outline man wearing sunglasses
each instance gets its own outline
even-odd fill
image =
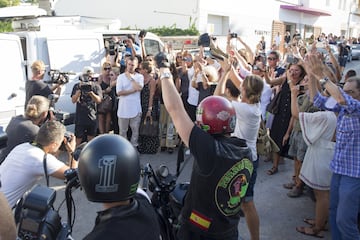
[[[267,57],[268,69],[268,71],[273,71],[275,75],[275,78],[280,77],[285,71],[285,69],[279,66],[280,55],[278,51],[270,51],[270,52]]]

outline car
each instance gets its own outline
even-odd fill
[[[359,60],[360,58],[360,44],[354,44],[351,46],[352,50],[352,59],[355,60]]]

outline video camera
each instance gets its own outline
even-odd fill
[[[65,84],[69,82],[69,75],[74,75],[77,73],[71,72],[63,72],[59,70],[55,69],[51,69],[48,74],[49,74],[50,78],[50,80],[46,81],[46,83],[53,84]]]
[[[94,82],[98,81],[98,77],[83,75],[82,74],[79,78],[79,79],[81,83],[79,85],[79,89],[80,89],[82,94],[86,94],[92,91],[92,83],[90,82]]]
[[[109,45],[108,47],[109,53],[109,54],[113,56],[113,55],[117,55],[115,54],[119,52],[124,52],[126,48],[125,44],[123,43],[125,42],[115,42],[114,40],[110,40],[108,41]]]

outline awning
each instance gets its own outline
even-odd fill
[[[331,14],[329,12],[321,10],[322,9],[317,9],[306,7],[299,5],[280,5],[280,8],[283,9],[295,11],[301,12],[313,15],[320,16],[331,16]]]

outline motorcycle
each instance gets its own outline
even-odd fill
[[[179,216],[184,203],[185,196],[189,187],[189,183],[176,183],[179,174],[171,174],[168,167],[164,165],[160,165],[156,172],[148,162],[142,169],[141,175],[142,177],[142,182],[141,187],[146,192],[148,191],[152,193],[151,199],[151,203],[155,210],[158,216],[161,236],[163,240],[175,240],[177,232],[179,228]]]
[[[62,222],[59,210],[62,206],[62,204],[55,210],[54,205],[56,195],[56,191],[46,186],[36,185],[28,192],[24,196],[17,204],[15,210],[15,219],[18,226],[18,240],[26,240],[45,239],[50,240],[73,240],[72,235],[73,226],[75,221],[75,205],[72,196],[73,191],[80,187],[80,183],[76,169],[69,169],[64,173],[66,178],[65,199],[67,214],[67,218],[66,222]],[[180,174],[178,169],[177,174],[171,174],[167,166],[162,165],[156,170],[148,163],[143,167],[141,172],[142,180],[142,189],[150,195],[152,204],[157,214],[161,232],[161,236],[163,240],[176,240],[176,234],[179,227],[179,222],[178,218],[184,203],[185,196],[190,183],[177,183],[177,178]],[[74,152],[74,158],[76,161],[81,151],[81,147]]]

